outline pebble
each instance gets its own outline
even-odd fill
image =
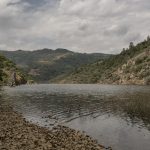
[[[49,130],[46,128],[37,126],[26,121],[25,120],[21,115],[16,112],[15,112],[10,108],[5,106],[0,106],[0,150],[3,149],[8,150],[6,149],[13,150],[105,150],[105,148],[99,144],[89,136],[85,135],[86,134],[79,131],[74,130],[64,126],[59,125],[51,130]]]

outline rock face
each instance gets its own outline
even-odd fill
[[[0,149],[11,150],[104,150],[105,148],[97,143],[97,142],[90,137],[78,131],[76,131],[67,127],[61,126],[56,127],[51,130],[51,131],[45,128],[39,127],[35,125],[30,124],[23,119],[21,115],[19,115],[10,108],[7,108],[3,106],[4,107],[0,107]]]
[[[118,68],[113,71],[108,78],[103,81],[99,80],[99,83],[103,83],[118,84],[124,84],[129,85],[127,84],[138,85],[150,85],[150,49],[147,49],[143,52],[142,52],[134,57],[130,59],[125,63]]]
[[[23,84],[26,84],[27,82],[24,77],[20,75],[15,72],[12,72],[11,78],[10,81],[10,86],[15,86]]]

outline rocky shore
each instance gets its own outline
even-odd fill
[[[107,149],[105,148],[97,143],[97,142],[87,135],[78,131],[74,130],[64,126],[59,126],[55,127],[51,130],[31,124],[24,119],[21,115],[14,111],[13,110],[12,108],[4,106],[0,106],[0,150],[103,150]]]

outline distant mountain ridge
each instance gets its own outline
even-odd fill
[[[55,50],[44,48],[45,49],[30,51],[25,51],[21,50],[13,51],[0,51],[0,55],[1,54],[13,61],[13,62],[17,64],[17,68],[18,67],[24,70],[27,74],[31,75],[36,82],[45,82],[47,83],[57,77],[66,75],[70,73],[77,68],[83,65],[91,63],[94,63],[95,61],[107,59],[111,55],[99,53],[92,54],[80,53],[73,52],[69,50],[65,49],[59,48]]]
[[[147,39],[142,42],[137,44],[136,46],[131,42],[128,49],[123,49],[123,50],[120,54],[112,56],[109,58],[103,61],[99,61],[80,67],[70,74],[64,77],[56,79],[55,82],[64,83],[92,83],[113,84],[137,84],[141,85],[150,84],[150,38],[148,35]]]

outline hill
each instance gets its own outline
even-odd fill
[[[120,54],[112,56],[110,58],[103,61],[98,61],[94,63],[86,65],[77,69],[72,73],[69,75],[57,80],[57,82],[62,83],[95,83],[116,84],[150,84],[150,38],[148,35],[148,38],[142,42],[137,44],[135,47],[131,41],[129,48],[123,50]]]
[[[18,67],[24,70],[27,74],[31,75],[36,82],[47,82],[57,77],[66,75],[66,74],[70,73],[76,68],[83,65],[108,58],[111,55],[103,54],[97,54],[99,53],[93,54],[77,53],[70,51],[66,49],[59,49],[61,48],[54,50],[48,49],[44,49],[32,51],[24,51],[20,50],[16,51],[0,51],[1,55],[2,54],[17,64],[17,68]]]
[[[20,69],[18,69],[14,63],[6,58],[4,56],[0,55],[0,85],[6,85],[11,83],[12,81],[11,82],[12,78],[12,74],[15,73],[15,80],[13,84],[17,85],[24,84],[27,82],[26,76],[24,74]]]

